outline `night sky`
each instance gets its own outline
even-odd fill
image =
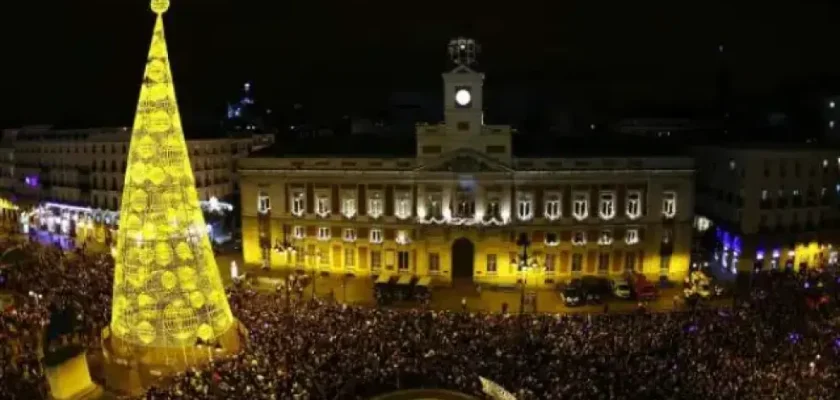
[[[445,46],[449,38],[460,35],[476,38],[483,46],[480,69],[488,74],[488,93],[493,87],[518,89],[496,91],[514,94],[509,101],[518,102],[534,96],[574,108],[707,107],[714,103],[718,44],[723,41],[737,95],[772,94],[781,84],[818,81],[840,75],[840,52],[835,42],[838,2],[804,0],[772,3],[695,1],[643,2],[560,1],[472,2],[316,1],[175,0],[166,18],[167,35],[182,113],[209,118],[218,114],[246,80],[254,82],[260,101],[281,108],[294,102],[339,113],[380,105],[392,91],[439,91],[440,74],[447,65]],[[145,0],[34,1],[4,5],[4,47],[2,91],[1,126],[72,121],[93,125],[131,124],[154,18]]]

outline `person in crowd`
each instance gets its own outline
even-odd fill
[[[296,302],[287,308],[283,290],[258,292],[240,284],[227,294],[234,313],[250,331],[244,351],[174,376],[145,393],[145,399],[244,399],[255,400],[366,399],[385,392],[411,388],[447,388],[484,398],[478,376],[492,379],[520,399],[831,399],[840,394],[840,328],[835,311],[830,315],[807,313],[797,285],[782,285],[770,280],[765,290],[773,294],[732,309],[708,308],[667,313],[590,314],[584,315],[482,313],[417,309],[366,308],[327,301]],[[0,249],[23,245],[24,258],[4,266],[4,290],[19,294],[16,306],[0,315],[0,399],[46,399],[48,395],[39,358],[39,341],[51,307],[82,310],[77,322],[82,326],[68,339],[85,345],[91,353],[97,350],[102,329],[109,321],[113,263],[109,255],[71,254],[36,244],[5,243]]]

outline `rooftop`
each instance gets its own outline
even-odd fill
[[[251,158],[328,158],[335,157],[358,158],[414,158],[416,154],[416,141],[413,135],[356,134],[358,135],[336,135],[299,138],[295,137],[278,138],[274,146],[252,153]],[[513,138],[513,150],[515,157],[526,158],[579,157],[677,157],[686,153],[684,147],[676,143],[652,139],[617,137],[555,137],[518,135]]]

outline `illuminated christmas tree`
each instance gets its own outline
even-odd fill
[[[165,353],[169,350],[195,347],[197,343],[218,343],[221,336],[228,336],[235,324],[211,247],[196,188],[177,104],[165,37],[162,17],[169,7],[169,0],[152,0],[151,6],[157,17],[144,75],[133,128],[120,212],[120,225],[116,244],[111,335],[125,345],[145,350],[135,350],[134,354],[151,350]]]

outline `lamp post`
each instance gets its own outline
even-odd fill
[[[312,275],[312,283],[311,281],[312,289],[312,301],[316,300],[316,281],[319,274],[316,268],[318,261],[320,258],[320,254],[321,250],[319,249],[311,256],[315,258],[311,261]]]
[[[519,269],[523,272],[521,285],[520,306],[520,317],[524,316],[524,309],[526,289],[528,262],[528,248],[531,243],[527,233],[520,233],[516,244],[521,247],[522,251],[519,262]]]

